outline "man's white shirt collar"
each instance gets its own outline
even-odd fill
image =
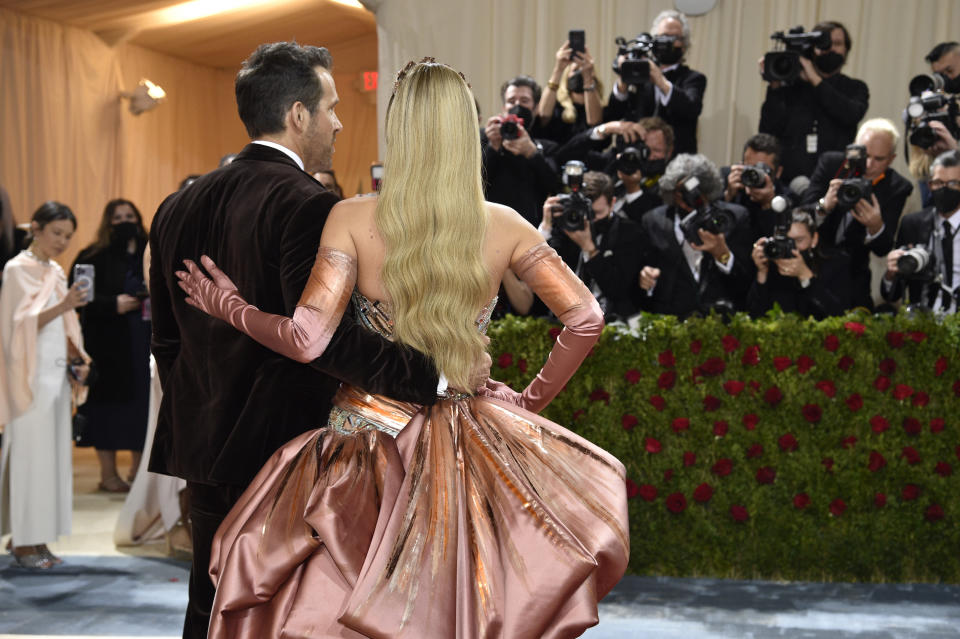
[[[301,170],[305,170],[304,164],[300,157],[296,153],[284,146],[271,141],[261,140],[254,140],[252,144],[258,144],[273,148],[282,152],[292,159],[298,166]]]

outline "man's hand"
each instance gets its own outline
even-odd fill
[[[887,281],[892,281],[898,273],[898,259],[906,252],[902,249],[897,248],[889,252],[886,257],[887,269],[884,276]]]
[[[751,256],[757,268],[757,282],[761,284],[765,283],[767,279],[769,267],[769,260],[764,252],[763,246],[767,242],[767,238],[760,238],[754,243]]]
[[[822,78],[816,69],[811,59],[802,55],[797,59],[799,59],[802,69],[799,76],[801,79],[815,87],[819,85],[822,81]]]
[[[727,179],[727,185],[724,192],[724,197],[725,201],[730,202],[735,198],[739,191],[745,188],[742,183],[742,174],[745,166],[741,164],[736,164],[731,166],[731,169]]]
[[[937,134],[938,139],[927,151],[928,155],[936,156],[943,152],[950,150],[955,150],[959,147],[957,141],[942,122],[934,120],[929,122],[929,127]]]
[[[729,253],[725,237],[722,233],[715,234],[701,228],[697,230],[700,240],[700,244],[691,244],[691,247],[698,251],[702,251],[709,254],[717,261],[724,255]]]
[[[643,290],[648,291],[652,290],[656,283],[661,273],[660,269],[649,266],[644,266],[640,272],[639,281],[639,285]]]
[[[500,116],[494,116],[489,118],[485,129],[485,134],[489,144],[495,151],[499,151],[503,142],[503,140],[500,132],[501,120]]]
[[[666,94],[670,92],[672,85],[665,77],[659,66],[652,60],[648,60],[650,71],[650,81],[661,90],[662,93]]]
[[[529,135],[523,126],[518,124],[518,137],[513,140],[503,140],[502,145],[507,151],[515,155],[519,155],[528,159],[532,157],[538,152],[538,148]]]
[[[760,205],[763,210],[771,208],[772,199],[776,196],[775,188],[773,181],[770,175],[764,174],[765,181],[763,187],[744,187],[745,191],[750,199],[754,202]]]
[[[546,199],[542,208],[542,228],[547,231],[552,231],[553,211],[554,207],[561,207],[561,201],[559,196],[551,196]]]
[[[588,221],[584,219],[582,228],[575,231],[564,229],[564,233],[574,242],[576,243],[581,250],[590,256],[596,249]]]
[[[828,189],[824,197],[824,207],[827,212],[831,212],[836,208],[837,202],[837,192],[843,181],[842,179],[836,178],[830,181]]]
[[[869,202],[865,199],[859,200],[851,211],[854,219],[865,227],[868,234],[873,235],[877,234],[883,227],[883,221],[879,205],[875,195],[873,193]]]
[[[638,139],[643,139],[646,133],[644,128],[638,124],[634,122],[620,120],[601,124],[602,132],[598,131],[603,138],[608,138],[614,135],[618,135],[623,139],[625,143],[630,144],[634,142]]]
[[[812,279],[813,274],[798,250],[794,247],[793,252],[793,257],[775,260],[776,265],[780,274],[787,277],[794,277],[800,280],[807,280]]]

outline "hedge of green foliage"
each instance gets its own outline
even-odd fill
[[[644,317],[636,331],[608,327],[573,379],[542,414],[615,454],[626,465],[632,545],[630,571],[638,574],[815,580],[960,581],[960,322],[955,317],[851,315],[819,322],[774,313],[760,321],[738,316],[727,322],[715,317],[680,322],[667,316]],[[492,325],[493,376],[519,389],[526,385],[542,364],[560,328],[544,320],[508,317]]]

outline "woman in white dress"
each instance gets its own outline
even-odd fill
[[[61,562],[46,545],[69,532],[72,508],[71,385],[80,402],[85,389],[81,387],[89,371],[89,357],[85,354],[78,320],[74,309],[85,304],[86,290],[79,281],[69,288],[62,267],[52,260],[64,252],[76,228],[76,218],[66,205],[48,201],[34,213],[31,223],[32,243],[4,266],[0,303],[0,344],[4,366],[0,367],[0,424],[4,425],[3,447],[0,462],[0,533],[12,533],[10,548],[17,563],[24,568],[48,569]]]

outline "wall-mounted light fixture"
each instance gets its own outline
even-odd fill
[[[130,99],[129,109],[132,114],[137,115],[154,108],[166,97],[165,91],[159,86],[147,79],[142,79],[134,91],[121,93],[121,97]]]

